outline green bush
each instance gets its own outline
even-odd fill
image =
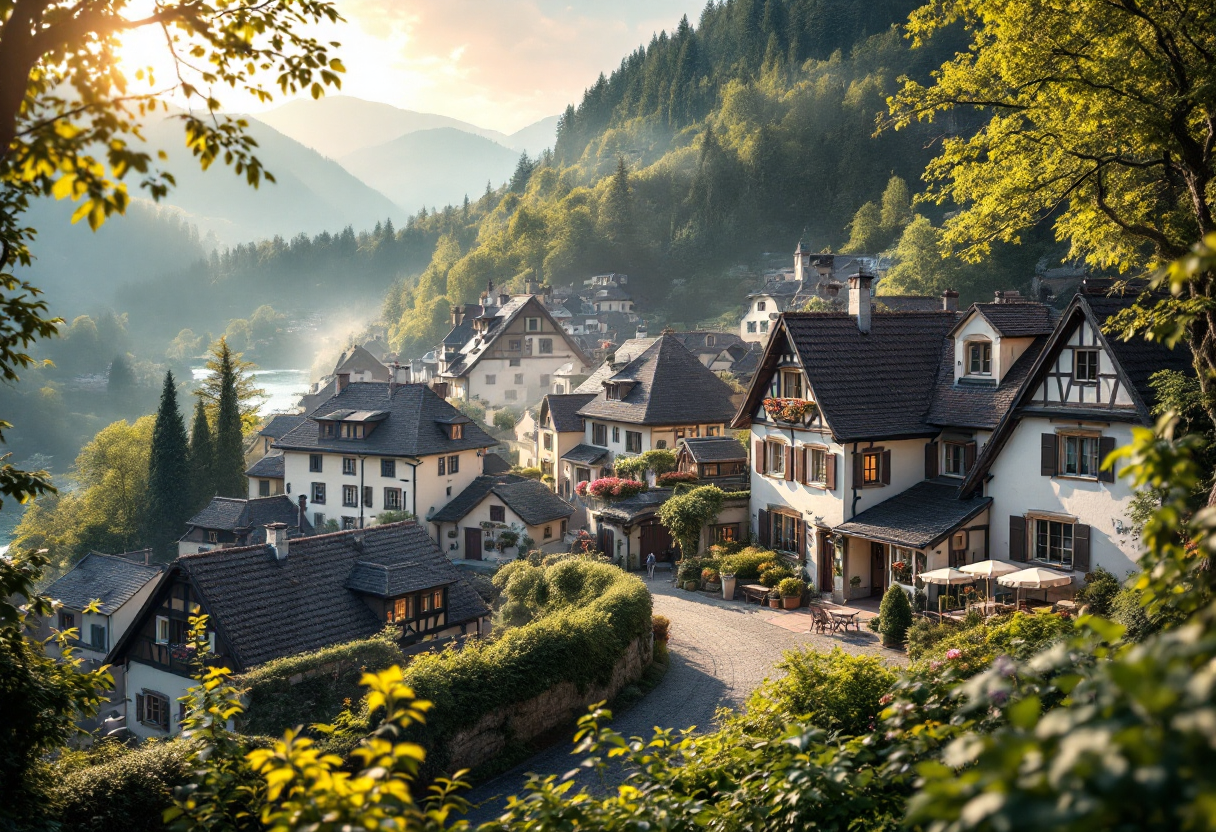
[[[931,631],[914,624],[920,640],[914,657],[909,637],[909,657],[919,661],[943,661],[950,659],[967,672],[989,665],[997,656],[1006,655],[1017,660],[1026,659],[1067,636],[1073,629],[1072,621],[1054,613],[1036,613],[1028,614],[1019,612],[978,622],[971,626],[936,625]]]
[[[191,771],[186,743],[178,741],[150,741],[135,749],[124,749],[103,762],[78,769],[55,779],[51,796],[61,832],[125,832],[162,829],[162,812],[172,803],[173,789],[188,782]]]
[[[879,630],[886,642],[903,645],[908,629],[912,624],[913,614],[911,605],[906,594],[898,585],[892,584],[885,593],[881,602],[879,615],[880,619]]]
[[[1109,618],[1112,614],[1114,601],[1122,588],[1119,579],[1112,573],[1101,566],[1085,575],[1085,584],[1077,593],[1076,599],[1079,604],[1088,606],[1090,613],[1096,615]]]
[[[465,571],[463,575],[465,579],[473,588],[486,604],[493,604],[498,598],[500,594],[500,590],[494,583],[491,578],[479,573],[470,571]]]
[[[761,585],[771,588],[776,587],[781,581],[794,577],[793,572],[784,566],[773,566],[764,571],[760,576],[759,581]]]
[[[907,654],[914,662],[922,657],[939,642],[959,632],[956,626],[930,620],[925,618],[919,618],[914,621],[907,631]],[[882,619],[873,619],[880,622]]]
[[[1125,637],[1128,641],[1138,642],[1143,640],[1158,629],[1142,605],[1140,595],[1134,589],[1128,588],[1117,593],[1111,601],[1110,615],[1112,619],[1126,628]]]
[[[779,582],[777,588],[782,597],[800,597],[806,588],[806,584],[801,580],[796,578],[786,578]]]
[[[774,552],[756,547],[748,547],[736,553],[722,558],[721,571],[728,572],[733,571],[739,581],[756,580],[760,575],[760,564],[778,559]]]

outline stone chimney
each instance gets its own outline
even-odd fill
[[[958,311],[958,303],[959,293],[952,289],[948,289],[942,294],[943,311]]]
[[[298,498],[297,527],[298,531],[303,534],[305,528],[307,500],[307,495],[301,494]]]
[[[648,332],[646,323],[644,321],[640,321],[635,331],[635,338],[641,339],[648,337]]]
[[[994,303],[1015,303],[1020,302],[1022,298],[1019,291],[1015,290],[1007,290],[1003,291],[999,290],[995,292],[994,299]]]
[[[284,561],[288,556],[289,550],[287,531],[287,524],[276,522],[265,525],[267,541],[272,547],[277,561]]]
[[[464,309],[463,305],[456,305],[451,310],[451,322],[454,327],[460,325],[464,316]]]
[[[350,383],[350,373],[340,373],[336,375],[336,392],[342,392]]]
[[[871,328],[871,321],[872,305],[871,290],[872,276],[864,273],[858,273],[848,278],[848,313],[855,317],[859,331],[868,334]]]
[[[501,293],[498,298],[498,304],[500,307],[505,306],[509,303],[511,299],[511,295],[505,293]]]

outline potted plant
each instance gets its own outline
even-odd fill
[[[736,575],[732,572],[722,572],[720,576],[722,584],[722,595],[725,600],[733,600],[736,584]]]
[[[903,561],[895,561],[891,567],[893,581],[910,586],[912,582],[910,563]]]
[[[861,577],[858,575],[854,575],[849,578],[850,589],[849,598],[856,598],[861,585]]]
[[[797,578],[786,578],[781,581],[778,586],[778,590],[782,600],[782,605],[784,609],[795,609],[801,605],[801,597],[806,587],[804,582]]]
[[[701,579],[703,588],[708,591],[717,592],[721,587],[719,573],[715,568],[707,567],[701,571]]]
[[[770,608],[777,609],[781,609],[782,603],[778,589],[772,589],[768,595],[768,603]]]
[[[894,583],[884,594],[879,611],[879,629],[884,647],[893,648],[902,647],[905,641],[907,630],[911,626],[913,617],[912,607],[904,590]]]

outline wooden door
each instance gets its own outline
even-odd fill
[[[475,560],[482,560],[483,551],[482,536],[482,530],[478,527],[466,527],[464,531],[465,533],[465,555],[466,559]]]
[[[640,551],[639,556],[643,563],[649,554],[653,553],[658,561],[671,561],[675,551],[674,541],[667,529],[659,523],[651,523],[640,526]]]
[[[615,559],[614,531],[602,525],[599,529],[597,537],[597,547],[601,553],[611,559]]]
[[[833,579],[832,564],[834,557],[834,547],[832,543],[830,531],[822,527],[816,527],[816,538],[818,542],[818,588],[821,592],[828,593],[833,592]]]
[[[872,541],[871,546],[871,596],[884,594],[887,587],[888,572],[887,568],[886,545]]]

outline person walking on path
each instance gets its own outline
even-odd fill
[[[656,562],[656,558],[653,552],[648,555],[646,560],[647,574],[648,579],[653,579]]]

